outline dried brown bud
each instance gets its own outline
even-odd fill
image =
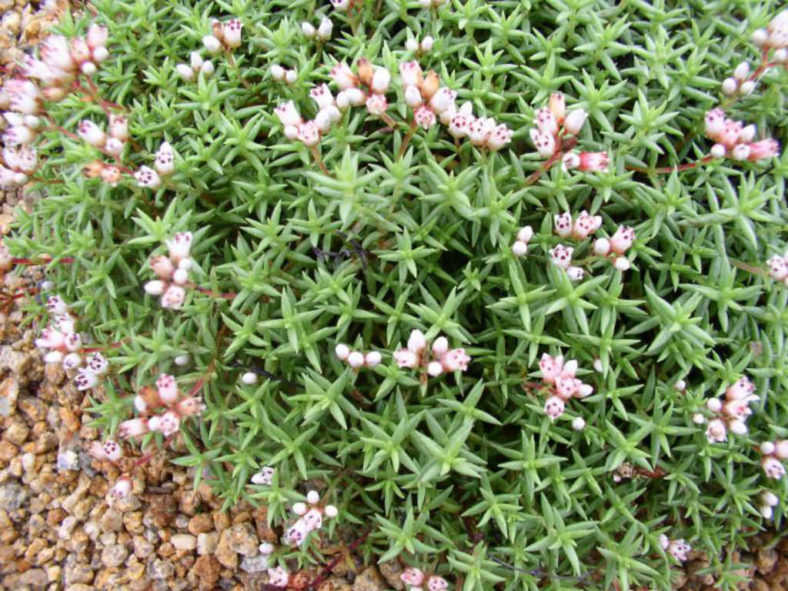
[[[357,63],[358,76],[362,83],[368,86],[371,84],[372,79],[374,72],[371,63],[365,58],[360,58]]]
[[[96,178],[100,177],[105,167],[104,163],[98,160],[93,162],[86,164],[83,170],[84,176],[88,178]]]
[[[427,73],[421,87],[421,94],[425,101],[428,102],[440,87],[440,79],[437,73],[433,69]]]

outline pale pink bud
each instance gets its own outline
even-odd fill
[[[583,279],[585,272],[582,268],[574,266],[567,267],[567,275],[571,281],[579,281]]]
[[[285,77],[285,70],[282,66],[278,64],[271,65],[270,71],[272,79],[279,82],[283,81]],[[317,89],[312,89],[311,94]],[[307,22],[303,24],[308,24]]]
[[[141,166],[134,174],[135,177],[140,187],[144,187],[154,189],[158,188],[161,184],[161,180],[157,173],[152,169],[146,166]]]
[[[563,94],[559,93],[553,93],[550,97],[548,107],[554,116],[556,120],[560,122],[564,120],[565,114],[565,99]]]
[[[775,452],[776,448],[775,444],[771,442],[765,442],[760,445],[760,450],[762,454],[767,455],[771,455]]]
[[[517,234],[517,240],[525,243],[529,243],[533,236],[533,230],[531,226],[525,226],[520,229]]]
[[[714,419],[709,421],[706,433],[706,437],[709,443],[722,442],[726,441],[727,437],[727,429],[724,421],[720,419]]]
[[[631,246],[635,238],[635,233],[632,228],[620,225],[615,234],[610,239],[611,250],[617,254],[624,254]]]
[[[92,145],[97,147],[101,147],[104,145],[106,137],[103,131],[94,122],[87,120],[80,121],[78,128],[78,134],[83,140]]]
[[[406,50],[411,52],[415,52],[419,50],[419,45],[418,41],[413,38],[408,38],[405,44]]]
[[[443,372],[443,367],[441,363],[437,361],[433,361],[428,364],[427,371],[430,376],[435,377],[440,376]]]
[[[381,94],[371,94],[366,100],[366,107],[369,113],[375,115],[382,115],[386,111],[388,106],[386,97]]]
[[[412,352],[416,354],[420,354],[424,350],[426,346],[426,338],[424,334],[418,329],[414,329],[410,334],[407,345],[407,349]]]
[[[775,448],[774,452],[777,457],[781,459],[788,459],[788,440],[780,440],[775,443]]]
[[[325,41],[329,40],[331,38],[333,29],[333,24],[331,20],[323,16],[317,30],[317,36],[320,40]]]
[[[583,109],[576,109],[568,113],[564,121],[564,128],[567,134],[574,136],[578,134],[587,119],[588,113]]]
[[[699,424],[704,424],[706,419],[702,413],[695,413],[692,418],[693,422],[696,424],[701,425]]]
[[[294,85],[298,78],[297,71],[294,69],[290,69],[285,71],[285,82],[290,85]]]
[[[765,504],[770,507],[776,507],[779,503],[779,498],[773,493],[769,491],[764,491],[761,496],[762,499]]]
[[[558,130],[558,124],[556,118],[550,110],[549,108],[543,108],[536,111],[535,116],[535,123],[540,133],[552,136],[554,137]]]
[[[605,256],[609,253],[611,249],[611,245],[609,240],[605,238],[598,238],[594,243],[594,254],[601,256]]]
[[[710,154],[716,158],[721,158],[725,156],[727,151],[726,147],[723,144],[717,143],[711,147]]]
[[[727,96],[733,96],[738,91],[739,83],[734,77],[730,77],[723,80],[721,87],[722,92]]]
[[[322,525],[322,516],[320,511],[316,509],[311,509],[304,514],[303,519],[305,524],[308,531],[313,531],[320,528]]]
[[[307,22],[302,22],[301,27],[303,33],[308,39],[312,39],[316,36],[317,32],[314,26]]]
[[[390,84],[391,76],[390,72],[384,68],[376,68],[370,85],[371,92],[380,94],[385,93],[388,89]]]
[[[303,516],[308,511],[306,503],[302,502],[297,502],[292,506],[293,513],[299,516]]]
[[[422,52],[426,53],[430,52],[433,47],[434,43],[434,38],[431,36],[427,36],[420,42],[420,48]]]
[[[283,126],[298,126],[302,121],[301,117],[294,105],[293,101],[288,101],[285,103],[281,104],[275,108],[274,112],[279,119]]]
[[[330,75],[341,90],[345,90],[354,87],[358,84],[358,80],[349,67],[344,63],[339,63],[330,70]]]
[[[774,479],[782,478],[786,472],[784,467],[780,461],[773,457],[764,457],[762,460],[762,467],[767,477]]]
[[[112,137],[125,142],[128,140],[128,121],[124,116],[118,115],[111,115],[109,121],[109,130]]]
[[[441,87],[431,98],[429,104],[434,112],[440,114],[454,105],[457,93],[445,87]]]
[[[326,505],[324,509],[324,513],[326,517],[331,518],[335,518],[338,514],[338,510],[336,506],[332,505]]]
[[[722,408],[722,403],[719,399],[715,398],[711,398],[706,401],[706,406],[710,411],[715,412],[719,412]]]
[[[747,80],[741,84],[740,89],[741,94],[746,96],[751,94],[754,92],[756,85],[756,80]]]
[[[407,349],[400,349],[395,351],[393,357],[399,368],[414,368],[418,366],[419,362],[419,358],[417,354]]]
[[[745,435],[748,431],[746,424],[742,420],[738,419],[733,419],[735,420],[730,421],[728,425],[729,430],[733,433],[740,436]]]
[[[341,343],[336,345],[335,349],[335,353],[338,359],[343,361],[347,360],[351,352],[349,346],[343,343]]]
[[[583,431],[586,426],[586,422],[583,418],[579,416],[572,420],[572,428],[577,431]]]
[[[366,352],[366,354],[364,357],[364,363],[366,367],[371,368],[377,367],[381,363],[382,359],[382,354],[376,351]]]
[[[410,86],[414,86],[418,87],[421,83],[423,79],[423,73],[419,64],[415,61],[400,63],[400,74],[403,86],[407,87]]]
[[[203,44],[207,50],[211,54],[217,54],[221,51],[222,47],[222,43],[219,39],[212,35],[207,35],[202,38]]]
[[[178,390],[173,376],[166,374],[161,374],[156,382],[159,398],[164,405],[169,406],[178,399]]]
[[[618,256],[614,261],[614,266],[618,271],[625,272],[631,268],[631,263],[627,258],[623,256]]]
[[[174,283],[178,285],[185,285],[188,281],[188,273],[185,269],[178,268],[173,274],[172,278]]]
[[[118,438],[125,439],[136,437],[144,434],[148,432],[148,428],[147,421],[142,418],[137,418],[121,422],[118,428]]]
[[[174,153],[171,145],[165,141],[160,146],[156,154],[155,161],[155,167],[159,175],[164,176],[168,176],[174,172]]]
[[[347,361],[350,366],[355,369],[364,366],[364,356],[361,352],[354,351],[349,354]]]
[[[185,297],[185,291],[182,287],[174,285],[170,285],[161,297],[161,307],[165,309],[180,309],[184,303]]]
[[[400,579],[406,584],[412,586],[421,586],[424,580],[424,574],[419,568],[410,567],[405,569],[400,576]]]
[[[550,134],[541,132],[535,128],[530,129],[530,136],[535,147],[540,156],[544,158],[552,156],[556,148],[556,144],[555,137]]]
[[[551,420],[555,420],[557,418],[562,415],[565,409],[565,404],[563,399],[557,396],[553,396],[548,398],[545,404],[544,409],[545,413]]]
[[[317,504],[319,501],[320,497],[318,492],[314,490],[309,490],[306,496],[306,498],[307,502],[312,505]]]
[[[578,169],[582,171],[605,172],[608,170],[609,162],[609,154],[606,152],[581,152],[579,155],[579,162]]]
[[[750,149],[749,145],[745,144],[738,144],[733,147],[732,156],[735,160],[742,161],[747,160],[750,155]]]
[[[439,337],[433,342],[432,349],[433,354],[437,356],[441,356],[447,352],[449,348],[448,341],[446,337],[443,336]]]

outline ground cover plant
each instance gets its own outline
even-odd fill
[[[161,446],[231,504],[244,497],[268,506],[270,521],[283,529],[280,544],[264,544],[271,587],[304,587],[298,568],[331,561],[319,551],[349,529],[368,560],[401,560],[409,589],[669,588],[678,564],[703,551],[718,588],[731,589],[742,578],[730,552],[760,530],[782,526],[788,452],[787,294],[785,104],[788,13],[772,2],[613,3],[600,0],[463,2],[358,1],[172,2],[96,0],[62,22],[37,52],[11,72],[0,96],[5,122],[0,183],[41,193],[32,210],[19,212],[15,236],[4,244],[3,272],[28,264],[48,264],[48,278],[37,294],[3,293],[4,299],[25,297],[47,363],[62,363],[81,389],[93,391],[92,413],[107,439],[90,451],[99,461],[114,462],[142,450],[109,494],[128,495],[136,467]]]

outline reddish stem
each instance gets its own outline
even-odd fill
[[[209,296],[214,297],[225,299],[233,299],[238,295],[235,293],[218,293],[211,290],[207,288],[202,287],[192,283],[186,283],[187,287],[194,289],[199,292]]]
[[[47,264],[53,261],[53,257],[49,256],[45,256],[39,259],[19,258],[12,258],[11,262],[16,265],[42,265]],[[74,263],[75,259],[72,257],[63,257],[55,262],[67,264]]]
[[[540,168],[535,171],[526,179],[525,184],[527,186],[534,184],[540,177],[543,173],[549,170],[562,156],[563,153],[560,149],[552,155]]]
[[[402,143],[398,154],[398,158],[402,158],[407,150],[409,144],[417,128],[417,124],[414,118],[410,123],[407,133]]]
[[[328,176],[332,176],[331,175],[328,170],[323,161],[317,146],[309,146],[310,151],[315,161],[320,168],[323,173]]]
[[[674,166],[651,169],[641,167],[627,166],[626,169],[637,172],[648,174],[658,174],[669,173],[675,171],[682,171],[696,168],[697,166],[705,164],[715,159],[716,157],[712,155],[708,155],[694,162],[692,162]]]
[[[327,564],[323,570],[308,586],[308,588],[316,589],[321,583],[325,581],[339,562],[343,559],[345,553],[341,552],[338,556],[333,559]],[[355,540],[346,548],[346,552],[351,552],[357,548],[360,544],[364,542],[371,532],[370,529],[359,538]]]
[[[122,340],[117,342],[106,345],[93,347],[84,347],[79,351],[82,353],[93,353],[103,351],[120,348],[123,342]]]

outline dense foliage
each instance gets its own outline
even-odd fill
[[[769,480],[760,468],[760,443],[788,437],[788,289],[767,275],[765,260],[785,250],[787,156],[752,163],[723,159],[662,175],[647,170],[701,159],[714,143],[703,137],[705,113],[718,106],[785,144],[786,69],[770,68],[749,97],[725,98],[719,87],[736,63],[762,57],[749,38],[780,11],[776,2],[659,2],[456,0],[431,10],[400,0],[365,2],[359,14],[304,0],[163,2],[94,0],[95,14],[73,15],[59,26],[66,38],[84,33],[92,21],[109,27],[109,57],[93,76],[102,98],[125,107],[131,139],[121,159],[130,170],[149,165],[162,140],[173,145],[176,172],[152,191],[125,173],[117,186],[84,175],[84,165],[104,157],[92,145],[49,127],[39,142],[39,199],[31,212],[19,212],[16,238],[5,241],[17,257],[74,257],[73,264],[52,262],[48,276],[98,344],[108,345],[109,374],[94,392],[96,422],[113,438],[121,421],[134,417],[133,395],[163,373],[174,374],[184,393],[198,384],[206,409],[182,425],[173,462],[195,467],[196,478],[210,481],[229,506],[244,497],[268,505],[271,519],[280,524],[308,481],[340,509],[326,535],[342,524],[354,524],[370,557],[403,560],[475,589],[553,588],[667,588],[676,562],[659,544],[660,533],[707,553],[720,588],[731,588],[737,577],[728,551],[771,524],[759,514],[764,489],[787,501],[786,480]],[[318,145],[327,176],[306,146],[286,138],[273,108],[292,99],[302,114],[315,115],[309,89],[328,81],[330,66],[364,57],[393,73],[388,110],[397,130],[360,107],[345,112]],[[403,100],[398,64],[415,58],[466,102],[515,131],[511,143],[494,153],[454,140],[442,125],[417,130],[400,157],[412,113]],[[525,180],[544,163],[528,137],[535,113],[557,90],[590,115],[578,138],[579,149],[610,153],[608,172],[565,171],[556,165],[529,185]],[[165,309],[141,287],[153,277],[148,260],[177,232],[193,231],[194,284],[182,309]],[[612,236],[620,224],[635,228],[630,269],[623,272],[592,253],[592,240],[565,240],[553,234],[554,214],[585,210],[603,218],[598,235]],[[748,433],[712,444],[692,417],[744,375],[757,386]],[[396,365],[392,356],[415,328],[431,341],[442,334],[472,357],[468,370],[434,377]],[[578,375],[595,390],[554,421],[545,414],[539,360],[544,352],[578,360]],[[212,57],[215,72],[184,82],[175,70],[211,31],[210,17],[243,22],[241,47]],[[78,92],[47,105],[50,120],[73,132],[84,118],[108,126],[102,105]],[[336,344],[383,353],[380,366],[355,370],[335,357]],[[560,243],[571,243],[587,277],[573,282],[547,252]],[[322,14],[334,20],[332,40],[306,39],[300,22],[317,22]],[[527,224],[535,229],[525,257],[511,252],[517,231]],[[262,465],[277,469],[271,486],[249,484]],[[434,47],[417,57],[405,42],[432,35]],[[273,64],[297,70],[293,84],[271,79]],[[249,370],[260,376],[252,385],[238,379]],[[783,511],[777,506],[772,519],[779,530]],[[571,428],[580,415],[586,428]]]

